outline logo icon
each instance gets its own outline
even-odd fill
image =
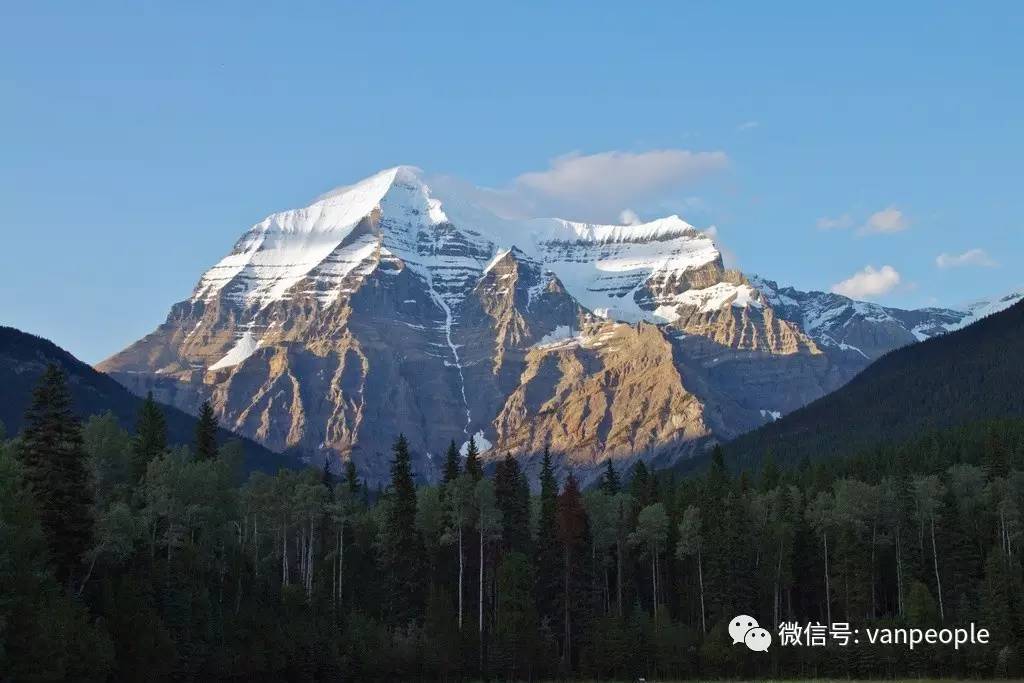
[[[772,639],[771,633],[766,629],[760,627],[756,619],[748,615],[738,615],[731,620],[728,630],[734,644],[744,644],[753,651],[767,652],[771,645]]]

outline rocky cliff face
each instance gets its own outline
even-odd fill
[[[437,196],[416,169],[399,167],[329,193],[307,207],[272,215],[252,228],[236,244],[232,252],[203,275],[190,298],[173,306],[164,325],[99,366],[138,394],[151,389],[158,398],[193,413],[208,399],[226,427],[312,462],[352,458],[371,482],[387,478],[390,443],[399,431],[409,436],[421,476],[436,477],[440,455],[452,440],[461,445],[474,434],[494,458],[509,451],[530,461],[548,443],[564,464],[591,473],[609,456],[624,464],[638,458],[672,460],[717,439],[730,438],[792,410],[843,384],[878,354],[958,325],[969,313],[939,310],[897,311],[822,293],[804,293],[725,269],[713,240],[675,216],[636,226],[593,225],[554,219],[509,222],[455,196]]]

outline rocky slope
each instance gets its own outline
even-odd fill
[[[138,394],[151,389],[159,399],[191,412],[210,399],[224,425],[272,448],[320,463],[323,457],[352,458],[372,481],[387,477],[387,446],[399,431],[410,437],[420,475],[435,477],[438,457],[451,439],[461,444],[474,434],[493,457],[510,451],[529,461],[547,444],[568,464],[588,473],[609,456],[625,464],[639,457],[672,461],[715,439],[729,439],[795,409],[840,386],[881,353],[961,324],[971,313],[940,310],[898,311],[821,293],[803,293],[726,269],[711,238],[674,216],[635,226],[594,225],[555,219],[508,221],[458,196],[436,193],[416,168],[398,167],[322,196],[310,206],[269,216],[245,233],[232,252],[203,275],[190,298],[173,306],[164,325],[99,366]]]

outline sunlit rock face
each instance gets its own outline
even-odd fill
[[[162,326],[98,366],[131,389],[195,413],[203,401],[211,402],[223,426],[317,465],[351,459],[374,485],[388,478],[391,441],[401,432],[409,438],[418,475],[434,479],[449,442],[462,446],[473,434],[489,459],[512,453],[534,471],[538,454],[549,445],[562,469],[571,467],[588,480],[608,457],[625,466],[640,458],[664,465],[772,420],[840,386],[882,353],[961,325],[973,313],[942,310],[900,311],[818,292],[801,292],[724,268],[714,240],[674,215],[640,225],[598,225],[557,219],[507,220],[460,196],[435,192],[418,169],[399,166],[324,195],[306,207],[271,215],[248,230],[227,255],[202,275],[190,298],[174,305]]]

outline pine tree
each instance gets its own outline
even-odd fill
[[[217,457],[217,439],[218,421],[209,402],[205,400],[201,407],[196,430],[196,460],[209,460]]]
[[[92,544],[92,490],[80,424],[71,409],[71,400],[63,370],[50,363],[34,393],[32,402],[25,419],[26,423],[21,443],[20,456],[24,464],[26,480],[32,488],[58,580],[68,586],[80,572],[83,554]]]
[[[585,594],[588,583],[584,575],[585,559],[588,555],[589,535],[588,521],[578,483],[574,475],[570,472],[562,492],[557,499],[557,536],[562,556],[560,565],[561,589],[558,594],[560,610],[559,618],[562,629],[562,661],[563,673],[573,670],[577,634],[581,631],[586,619],[587,598]]]
[[[457,478],[460,473],[460,456],[458,448],[454,440],[452,440],[447,450],[443,476],[443,483],[447,484]]]
[[[653,497],[652,492],[653,486],[652,477],[646,465],[642,461],[638,461],[634,467],[633,471],[633,475],[630,481],[630,492],[636,500],[638,504],[641,508],[645,507],[653,502]]]
[[[606,470],[601,481],[601,488],[608,494],[613,496],[619,493],[621,489],[621,481],[618,473],[615,469],[610,456],[606,462]]]
[[[329,490],[333,490],[333,486],[334,480],[330,470],[330,456],[325,456],[321,472],[320,484]]]
[[[764,491],[769,491],[775,488],[778,484],[780,475],[779,470],[772,453],[769,451],[763,460],[760,479],[760,488]]]
[[[136,424],[136,431],[132,444],[132,481],[138,481],[145,473],[146,468],[151,460],[164,454],[167,449],[167,431],[165,417],[160,407],[153,399],[152,392],[148,392],[140,408]]]
[[[420,615],[422,609],[425,566],[422,538],[416,526],[417,496],[411,465],[411,455],[404,434],[399,436],[393,447],[394,458],[391,467],[391,483],[387,493],[387,514],[382,535],[381,559],[383,577],[386,583],[388,614],[393,624],[404,624]]]
[[[361,487],[356,466],[354,462],[351,458],[346,462],[345,483],[348,489],[349,493],[355,496],[359,493]]]
[[[549,448],[545,447],[540,474],[540,507],[537,531],[536,548],[537,584],[537,606],[540,617],[552,623],[558,620],[557,598],[561,581],[562,558],[557,535],[557,509],[558,487],[555,477]]]
[[[502,513],[504,521],[503,546],[506,552],[517,551],[525,554],[529,552],[530,542],[529,507],[529,492],[526,480],[517,461],[508,453],[504,460],[497,465],[494,481],[497,504]]]
[[[474,481],[480,481],[483,477],[482,466],[479,459],[479,452],[474,437],[471,436],[468,443],[464,470],[471,475]]]

